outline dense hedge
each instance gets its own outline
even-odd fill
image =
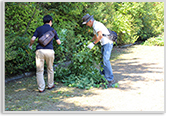
[[[159,34],[164,31],[164,2],[90,2],[52,2],[54,3],[46,2],[42,2],[38,3],[34,2],[5,2],[5,70],[6,76],[17,74],[28,71],[35,70],[35,55],[34,51],[29,50],[27,46],[34,32],[37,27],[43,25],[42,19],[44,15],[50,14],[53,18],[53,27],[57,32],[62,42],[62,46],[57,46],[54,41],[55,59],[55,63],[58,63],[70,60],[77,62],[77,58],[81,61],[80,57],[76,58],[77,54],[82,52],[85,47],[88,43],[88,41],[92,38],[93,34],[92,28],[89,28],[82,24],[81,18],[87,13],[94,16],[95,20],[97,20],[105,24],[109,28],[117,32],[118,36],[118,45],[133,43],[138,39],[146,39],[150,37],[155,36]],[[93,57],[89,57],[91,61],[96,60],[96,62],[100,62],[100,49],[97,44],[95,48],[94,53],[91,50]],[[36,49],[36,44],[35,42],[32,49]],[[98,59],[94,59],[95,56]],[[80,66],[80,64],[77,65]]]

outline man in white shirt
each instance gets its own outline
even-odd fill
[[[92,39],[90,40],[95,42],[90,43],[87,47],[91,49],[93,48],[95,44],[96,44],[100,41],[102,47],[101,50],[103,57],[103,66],[102,66],[104,70],[102,71],[101,72],[102,76],[103,74],[104,76],[108,82],[109,82],[108,87],[111,87],[114,83],[118,82],[114,80],[114,78],[111,65],[110,63],[110,59],[111,53],[113,46],[113,41],[111,40],[107,37],[105,37],[105,36],[110,34],[107,28],[101,23],[95,20],[94,21],[93,15],[91,16],[88,14],[87,14],[82,18],[83,22],[82,24],[85,24],[90,27],[93,27],[94,33],[94,35]]]

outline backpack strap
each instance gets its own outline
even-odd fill
[[[55,35],[55,29],[51,31],[54,33]]]

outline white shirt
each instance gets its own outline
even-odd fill
[[[100,31],[103,33],[101,34],[106,34],[106,35],[110,34],[108,30],[104,25],[103,23],[102,25],[102,23],[95,20],[94,19],[93,28],[94,34],[97,35],[98,38],[98,33],[96,32]],[[110,43],[110,44],[114,42],[112,41],[106,37],[102,36],[104,37],[100,40],[101,45],[106,45],[104,44]]]

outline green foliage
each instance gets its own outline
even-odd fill
[[[35,69],[35,53],[32,52],[34,51],[31,51],[28,47],[29,42],[23,42],[23,40],[27,41],[29,40],[28,37],[18,37],[20,36],[12,38],[11,37],[11,41],[7,43],[6,41],[5,46],[5,50],[6,48],[5,57],[5,67],[6,73],[11,75],[12,74],[19,74],[23,72],[27,72],[31,70]]]
[[[35,53],[29,49],[28,50],[28,45],[30,41],[30,34],[33,34],[34,30],[40,25],[42,25],[40,19],[42,19],[42,16],[39,16],[40,11],[37,8],[39,4],[37,3],[21,3],[19,2],[15,3],[11,2],[7,2],[6,4],[5,2],[5,71],[6,75],[20,74],[20,73],[29,71],[35,69]],[[33,47],[34,49],[36,46],[36,44],[34,44]],[[35,25],[36,22],[38,22],[39,23]]]
[[[89,89],[92,87],[98,87],[102,86],[106,88],[107,88],[107,83],[103,76],[101,76],[98,68],[95,67],[98,67],[100,60],[97,56],[101,57],[99,56],[101,55],[100,50],[98,46],[96,46],[91,50],[86,47],[88,45],[84,40],[83,43],[84,48],[80,49],[75,49],[75,51],[72,56],[72,63],[66,68],[62,67],[58,67],[56,70],[55,75],[55,80],[58,81],[62,82],[66,85],[72,87],[77,87],[83,89]]]
[[[139,31],[138,34],[141,39],[147,39],[153,36],[157,36],[155,35],[162,33],[164,30],[164,3],[162,2],[152,2],[148,3],[146,2],[142,5],[142,9],[141,9],[139,14],[142,16],[140,17],[142,21],[142,27]]]
[[[143,44],[143,45],[150,46],[164,46],[164,33],[156,37],[152,37],[146,40]]]

